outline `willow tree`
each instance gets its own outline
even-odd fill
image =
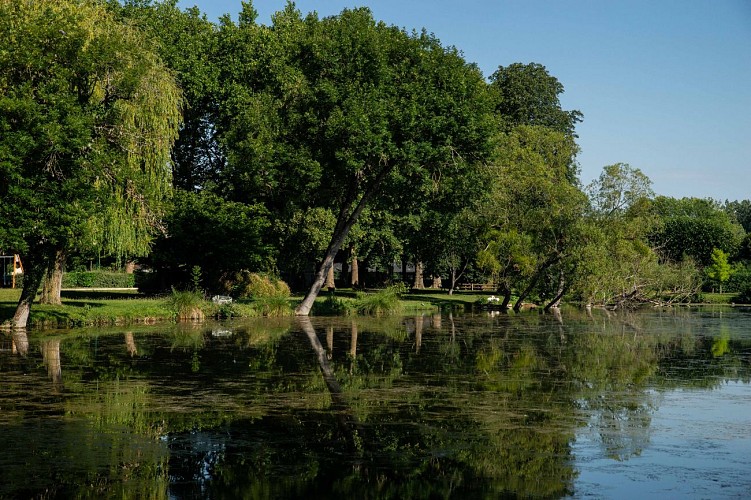
[[[135,255],[147,251],[150,237],[158,227],[162,205],[172,189],[169,154],[179,126],[181,95],[171,73],[167,71],[137,30],[115,21],[102,5],[94,1],[50,0],[31,2],[0,0],[0,221],[0,244],[21,254],[25,268],[24,286],[11,326],[25,328],[35,294],[46,271],[54,265],[56,255],[74,247],[96,246],[117,253]]]
[[[500,137],[497,157],[489,168],[494,178],[483,210],[490,223],[484,250],[478,254],[479,266],[488,271],[497,282],[505,305],[510,301],[512,288],[518,290],[518,298],[513,308],[518,311],[529,294],[538,287],[545,276],[573,256],[580,229],[578,224],[586,205],[586,197],[572,181],[571,165],[578,149],[573,137],[546,127],[523,125]],[[556,295],[566,293],[568,277],[559,272]]]

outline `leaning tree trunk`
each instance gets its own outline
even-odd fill
[[[522,306],[524,300],[532,291],[541,277],[545,272],[548,269],[559,260],[559,256],[553,256],[543,263],[532,278],[528,285],[520,295],[513,307],[514,312],[519,312]]]
[[[544,311],[547,312],[552,308],[558,308],[561,300],[563,296],[566,292],[568,288],[566,282],[564,273],[561,269],[559,276],[559,280],[558,289],[555,297],[544,307]]]
[[[25,264],[23,286],[20,298],[14,315],[11,321],[11,328],[26,328],[32,304],[43,278],[46,266],[47,259],[42,255],[26,255],[22,257]]]
[[[51,261],[44,278],[42,285],[41,295],[39,300],[40,304],[58,305],[62,305],[61,298],[61,293],[63,273],[63,269],[65,261],[65,253],[62,249],[55,252],[55,258]]]
[[[323,259],[317,271],[313,282],[308,292],[301,303],[295,308],[295,314],[299,316],[305,316],[309,314],[315,300],[324,284],[329,268],[333,266],[334,259],[344,240],[355,223],[366,205],[379,188],[392,169],[384,167],[373,182],[365,190],[352,210],[351,205],[356,200],[354,196],[348,198],[342,203],[332,237]]]

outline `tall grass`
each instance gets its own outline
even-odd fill
[[[288,316],[292,314],[293,310],[289,301],[289,297],[276,295],[277,296],[259,297],[254,300],[253,305],[258,313],[263,316],[272,316],[276,317],[281,316]]]
[[[172,315],[173,319],[180,320],[194,320],[198,321],[203,320],[205,316],[203,308],[207,304],[200,292],[192,290],[182,291],[178,291],[173,288],[172,292],[165,305]]]
[[[398,283],[371,294],[358,293],[354,305],[354,309],[360,314],[378,316],[388,314],[398,314],[402,312],[403,306],[400,300],[401,296],[407,291],[406,285],[402,283]]]

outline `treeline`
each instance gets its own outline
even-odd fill
[[[296,288],[310,290],[296,312],[306,315],[335,262],[343,262],[341,282],[363,286],[364,268],[389,269],[384,279],[391,279],[393,261],[415,263],[417,287],[424,277],[439,277],[450,291],[462,280],[494,283],[505,304],[533,301],[553,307],[566,295],[591,304],[620,305],[628,302],[689,300],[704,283],[749,294],[749,203],[655,197],[646,175],[626,164],[609,165],[591,186],[581,186],[578,176],[576,128],[583,114],[560,107],[563,85],[540,64],[510,64],[486,77],[455,48],[445,46],[426,30],[409,32],[377,21],[367,8],[345,10],[336,16],[303,15],[291,2],[266,25],[259,24],[252,3],[246,1],[236,23],[228,16],[213,24],[197,9],[179,10],[174,0],[156,3],[145,0],[101,3],[74,0],[30,2],[1,1],[0,7],[0,119],[0,249],[21,254],[27,273],[15,325],[24,325],[31,302],[45,275],[53,283],[66,263],[106,254],[119,262],[137,260],[154,270],[155,284],[162,289],[196,282],[211,292],[232,289],[247,271],[280,275]]]

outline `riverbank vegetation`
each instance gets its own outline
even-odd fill
[[[576,126],[585,118],[580,111],[561,108],[563,85],[539,63],[503,65],[487,77],[456,48],[445,46],[428,31],[407,31],[378,21],[366,7],[324,18],[300,12],[291,3],[266,25],[259,24],[251,2],[244,3],[238,20],[210,21],[197,9],[180,10],[174,1],[47,1],[0,4],[0,107],[0,254],[20,254],[24,267],[22,292],[12,312],[3,304],[0,319],[20,328],[28,324],[32,303],[41,287],[39,312],[67,323],[106,321],[96,313],[110,306],[62,297],[63,278],[85,282],[93,265],[138,271],[128,280],[144,295],[171,298],[129,300],[115,317],[142,320],[157,318],[342,313],[381,314],[404,307],[403,292],[432,286],[447,291],[442,301],[450,301],[462,283],[481,283],[496,296],[499,310],[519,310],[531,303],[548,310],[564,300],[611,308],[699,301],[702,293],[732,293],[730,302],[751,302],[751,202],[667,197],[654,193],[647,175],[624,162],[605,166],[600,177],[586,187],[579,180]],[[383,288],[374,295],[318,297],[320,290],[362,289]],[[214,294],[234,297],[231,305],[206,301]],[[251,287],[271,285],[262,295]]]

